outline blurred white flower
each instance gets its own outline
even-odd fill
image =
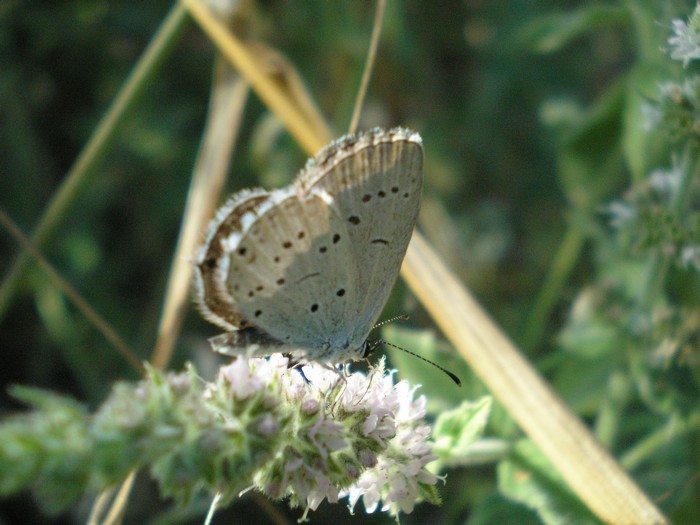
[[[273,380],[278,379],[281,375],[287,371],[287,367],[288,359],[280,354],[275,354],[268,359],[236,359],[229,365],[221,369],[220,373],[228,382],[232,391],[237,399],[245,399],[260,391],[270,384]]]
[[[694,245],[690,245],[682,248],[680,256],[681,263],[683,267],[688,268],[693,268],[696,270],[700,270],[700,246]]]
[[[700,58],[700,34],[692,20],[688,23],[678,19],[672,21],[673,36],[668,38],[668,43],[671,47],[670,52],[670,57],[674,60],[680,60],[686,68],[691,61]]]

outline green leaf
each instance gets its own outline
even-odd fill
[[[576,10],[550,14],[539,17],[527,24],[520,34],[521,38],[536,52],[547,54],[558,51],[575,39],[594,30],[606,27],[623,25],[627,23],[629,19],[626,9],[608,5],[589,5]]]
[[[54,415],[63,415],[67,418],[74,418],[83,417],[87,415],[87,409],[83,404],[71,398],[44,389],[19,385],[12,385],[8,390],[14,398],[25,403],[38,411],[42,411]]]
[[[528,440],[522,440],[514,447],[512,458],[499,464],[498,469],[499,490],[504,495],[536,511],[546,525],[597,525],[601,523],[578,499],[569,489],[562,478],[534,444]]]
[[[626,75],[628,94],[625,100],[625,107],[623,114],[622,145],[627,165],[634,181],[638,182],[644,179],[653,168],[668,163],[669,137],[660,129],[648,130],[648,117],[645,113],[644,106],[650,103],[649,98],[658,97],[659,85],[668,78],[668,74],[657,63],[649,65],[640,65],[633,69]]]
[[[573,110],[571,101],[550,101],[543,106],[540,112],[542,118],[560,142],[558,175],[564,192],[571,203],[579,210],[595,210],[602,200],[610,198],[614,190],[619,185],[623,166],[621,143],[622,113],[624,108],[627,87],[625,82],[618,82],[601,95],[591,107]]]
[[[435,442],[433,453],[445,463],[453,465],[466,463],[466,459],[473,444],[482,434],[488,421],[492,403],[492,399],[488,397],[483,397],[475,402],[463,401],[461,405],[454,409],[443,413],[438,417],[434,426],[433,437]]]

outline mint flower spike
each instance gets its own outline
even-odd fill
[[[145,469],[158,483],[162,493],[185,505],[203,491],[220,494],[221,504],[231,501],[246,487],[254,488],[275,499],[287,499],[291,506],[304,508],[302,521],[325,500],[334,503],[347,496],[352,510],[361,497],[368,513],[380,508],[394,516],[412,511],[417,501],[439,502],[435,487],[438,478],[424,467],[433,460],[429,441],[430,429],[424,422],[425,398],[414,398],[415,390],[404,381],[394,384],[393,372],[385,372],[383,360],[367,374],[354,373],[343,376],[316,363],[303,368],[309,383],[295,370],[288,369],[288,359],[278,354],[265,359],[238,359],[221,368],[214,382],[205,382],[192,367],[181,373],[162,372],[147,366],[148,378],[134,383],[120,382],[93,416],[81,404],[47,393],[28,391],[21,396],[35,407],[29,415],[0,423],[0,494],[13,494],[33,487],[52,510],[61,510],[86,491],[97,492],[122,480],[132,468]]]
[[[671,47],[669,54],[672,60],[683,61],[683,66],[687,67],[692,60],[696,60],[700,58],[700,7],[697,7],[689,19],[687,23],[680,19],[675,19],[671,22],[674,35],[668,38],[667,42]]]
[[[270,421],[270,426],[281,439],[274,457],[259,468],[253,475],[253,486],[274,499],[288,498],[290,505],[305,507],[301,522],[325,500],[333,503],[344,497],[348,497],[350,509],[362,498],[367,512],[374,512],[381,502],[381,510],[396,516],[401,512],[410,513],[418,500],[440,503],[434,486],[438,478],[424,467],[434,459],[428,441],[430,427],[423,422],[425,411],[425,397],[414,398],[415,390],[404,381],[394,384],[393,372],[385,372],[384,359],[366,375],[356,372],[341,378],[338,373],[315,363],[302,367],[309,384],[295,370],[286,370],[286,359],[275,354],[268,359],[238,360],[222,370],[221,376],[231,382],[231,390],[249,395],[257,388],[266,389],[264,378],[277,377],[286,418],[280,429]]]

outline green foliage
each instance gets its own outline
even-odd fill
[[[28,487],[33,487],[46,509],[54,512],[73,502],[84,491],[90,476],[86,468],[94,458],[85,409],[73,400],[40,390],[16,387],[13,391],[16,396],[37,409],[34,413],[3,423],[0,433],[0,494],[12,494]],[[117,481],[126,472],[115,471],[113,481]]]
[[[262,416],[255,405],[266,402],[263,394],[241,403],[249,414],[236,420],[239,426],[233,428],[226,422],[231,416],[231,400],[222,402],[214,396],[205,396],[202,382],[193,372],[162,375],[151,369],[148,379],[135,384],[119,383],[94,417],[89,417],[86,409],[75,401],[37,390],[15,389],[18,398],[32,405],[34,412],[0,424],[0,493],[10,494],[32,487],[47,511],[57,512],[74,502],[83,492],[102,490],[123,480],[132,468],[149,467],[152,477],[160,483],[162,492],[184,504],[205,487],[211,490],[220,487],[226,499],[249,478],[253,469],[267,458],[278,442],[273,435],[261,435],[258,429],[260,418],[274,413],[272,404]]]
[[[461,405],[452,410],[441,413],[436,420],[433,431],[433,437],[435,441],[433,452],[442,463],[453,465],[466,464],[470,449],[476,440],[482,435],[487,423],[492,401],[486,397],[473,402],[464,401]]]
[[[584,525],[596,525],[601,524],[567,487],[552,465],[548,463],[540,451],[527,440],[522,440],[514,446],[511,459],[501,462],[498,467],[499,479],[499,487],[502,493],[536,511],[544,523],[555,525],[565,525],[574,523]]]

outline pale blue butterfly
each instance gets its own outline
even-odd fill
[[[364,358],[372,348],[366,340],[383,309],[395,282],[418,216],[423,179],[423,150],[420,135],[407,129],[397,128],[389,130],[377,129],[356,135],[345,136],[329,144],[310,160],[290,186],[269,192],[261,189],[245,190],[234,195],[219,209],[209,227],[205,242],[197,255],[195,269],[197,288],[196,299],[205,318],[224,329],[225,333],[209,340],[215,351],[229,355],[262,356],[277,352],[287,353],[300,362],[316,361],[328,365]]]

